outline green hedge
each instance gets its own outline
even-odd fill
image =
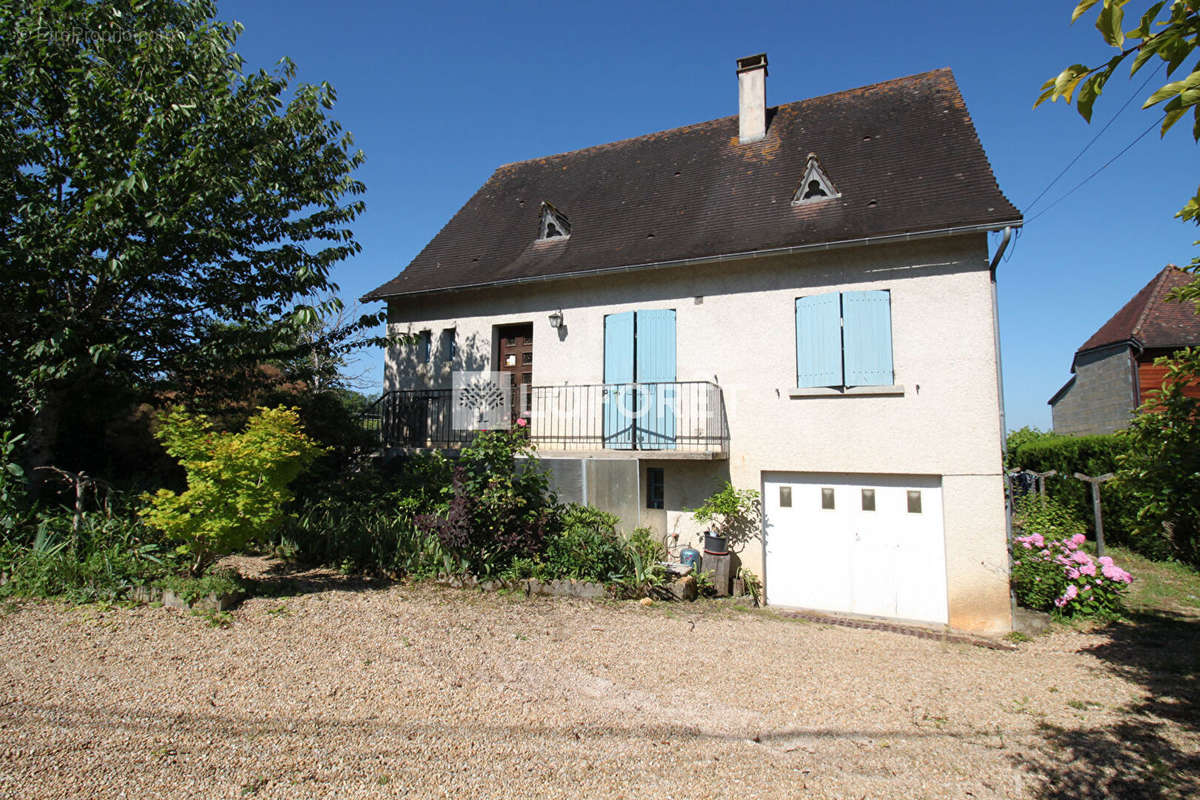
[[[1128,450],[1127,437],[1121,434],[1074,436],[1045,433],[1033,435],[1023,429],[1010,434],[1009,468],[1042,472],[1056,470],[1059,474],[1046,480],[1046,494],[1071,511],[1072,515],[1086,522],[1089,539],[1095,538],[1090,485],[1073,477],[1075,472],[1095,476],[1118,471],[1118,458]],[[1102,484],[1101,495],[1106,543],[1134,546],[1144,543],[1130,539],[1139,505],[1120,484],[1114,481]]]

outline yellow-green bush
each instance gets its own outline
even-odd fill
[[[241,433],[217,432],[206,415],[193,415],[180,407],[172,411],[164,420],[156,436],[187,473],[187,488],[181,494],[161,488],[139,513],[147,524],[178,544],[178,551],[189,558],[191,574],[198,575],[215,559],[243,548],[252,541],[263,540],[275,532],[285,519],[284,505],[293,498],[287,487],[324,449],[304,434],[295,408],[260,408]]]

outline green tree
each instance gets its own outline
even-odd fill
[[[1124,31],[1128,0],[1081,0],[1074,8],[1071,21],[1075,22],[1098,4],[1095,26],[1105,42],[1117,52],[1107,61],[1095,67],[1077,63],[1067,67],[1043,85],[1034,108],[1047,100],[1074,103],[1079,113],[1090,123],[1094,105],[1108,81],[1120,66],[1128,62],[1131,77],[1149,64],[1165,64],[1167,81],[1146,98],[1142,108],[1157,108],[1162,111],[1161,133],[1164,137],[1168,130],[1190,111],[1194,121],[1191,135],[1200,142],[1200,62],[1192,62],[1190,69],[1186,66],[1200,42],[1200,0],[1161,0],[1150,5],[1138,4],[1141,13],[1134,28]],[[1200,193],[1199,189],[1175,216],[1200,225]],[[1200,303],[1200,282],[1200,277],[1176,292],[1176,297]],[[1193,273],[1200,271],[1200,259],[1193,258],[1190,267]]]
[[[329,272],[335,264],[360,250],[349,225],[363,209],[363,185],[351,175],[365,158],[339,124],[326,116],[336,98],[328,83],[291,85],[296,67],[285,58],[271,71],[247,71],[234,47],[242,26],[214,21],[215,5],[203,0],[0,0],[0,294],[0,417],[15,418],[28,430],[30,467],[50,463],[66,403],[96,386],[116,383],[148,396],[166,389],[184,393],[198,379],[311,348],[303,332],[340,305],[334,298],[321,306],[312,299],[337,291]],[[370,314],[353,323],[365,329],[379,318]]]
[[[1120,460],[1119,480],[1139,502],[1137,535],[1166,539],[1173,557],[1200,567],[1200,399],[1189,395],[1185,388],[1200,381],[1200,348],[1189,348],[1177,354],[1174,359],[1158,362],[1168,365],[1162,389],[1152,394],[1127,431],[1131,448]]]

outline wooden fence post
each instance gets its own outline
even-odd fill
[[[1091,488],[1096,531],[1098,557],[1103,557],[1105,548],[1103,532],[1103,523],[1099,488],[1101,484],[1113,478],[1115,474],[1109,473],[1094,477],[1075,472],[1074,477],[1091,484]]]
[[[1045,478],[1058,475],[1057,470],[1051,470],[1046,472],[1030,472],[1037,479],[1039,496],[1044,500],[1045,496]]]

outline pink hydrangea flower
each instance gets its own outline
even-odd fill
[[[1095,576],[1097,571],[1094,563],[1088,563],[1081,566],[1078,571],[1080,574],[1088,576]]]
[[[1103,556],[1099,558],[1099,563],[1104,566],[1112,566],[1114,562],[1112,558],[1108,556]]]
[[[1078,588],[1072,584],[1067,587],[1064,596],[1068,601],[1076,598],[1079,593]]]
[[[1092,558],[1085,552],[1081,551],[1077,551],[1071,555],[1071,560],[1072,560],[1080,564],[1088,564],[1092,563]]]
[[[1078,579],[1080,575],[1080,571],[1074,568],[1067,568],[1066,572],[1068,577],[1072,580]]]
[[[1040,533],[1035,533],[1029,536],[1031,543],[1040,548],[1045,546],[1044,538]]]
[[[1070,542],[1077,547],[1082,546],[1086,540],[1085,534],[1076,534],[1070,538]]]

